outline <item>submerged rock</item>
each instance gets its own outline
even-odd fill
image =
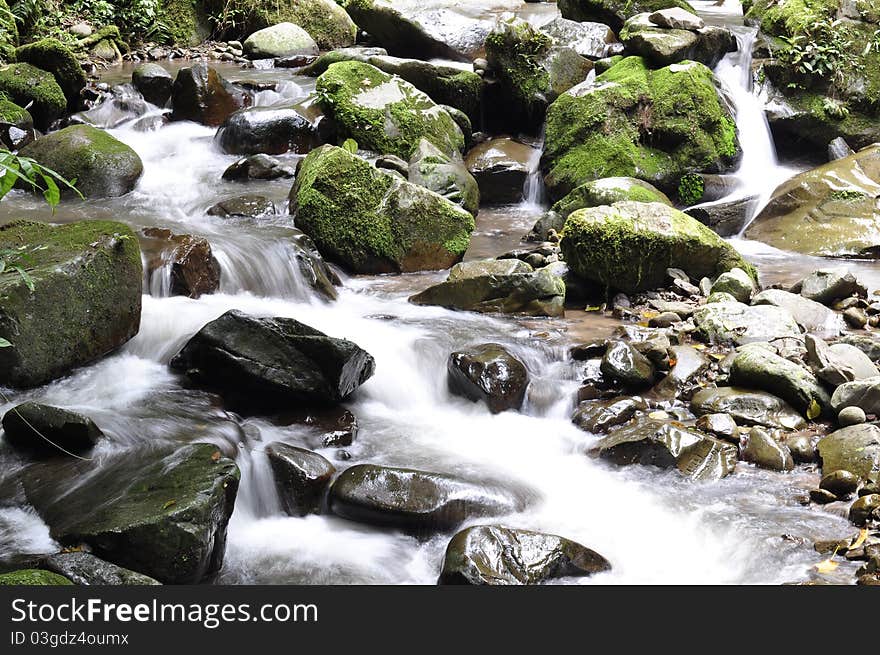
[[[498,585],[524,585],[539,584],[551,579],[569,577],[583,577],[612,569],[610,563],[598,553],[573,541],[554,535],[499,526],[474,526],[457,533],[448,544],[439,584]]]
[[[44,564],[46,568],[71,580],[74,584],[87,586],[98,585],[105,586],[160,585],[158,581],[150,577],[105,561],[88,552],[82,551],[57,553],[47,558]]]
[[[194,584],[217,572],[222,564],[225,547],[226,527],[234,505],[240,474],[234,462],[222,456],[214,445],[201,443],[185,446],[175,451],[144,457],[119,457],[103,463],[97,470],[78,462],[63,469],[51,467],[29,469],[24,481],[27,498],[50,528],[51,536],[65,545],[88,544],[96,555],[113,563],[142,573],[166,584]]]
[[[463,151],[465,145],[464,136],[451,115],[423,92],[404,80],[390,75],[369,64],[355,61],[345,61],[332,64],[317,80],[318,101],[322,109],[333,118],[341,136],[353,138],[360,147],[384,154],[394,154],[408,161],[421,139],[425,138],[447,155]]]
[[[491,260],[486,262],[468,262],[454,266],[447,280],[410,297],[410,302],[423,305],[437,305],[449,308],[469,311],[523,314],[537,316],[561,316],[564,312],[566,285],[557,267],[553,264],[534,271],[526,264],[518,260],[498,260],[503,264],[494,264]]]
[[[741,152],[732,116],[716,90],[714,77],[710,69],[698,62],[683,62],[652,71],[641,57],[626,57],[590,82],[580,84],[562,94],[548,109],[542,166],[549,195],[554,199],[561,198],[580,185],[593,180],[611,177],[635,177],[649,182],[667,193],[675,191],[679,196],[688,195],[688,176],[697,173],[719,173],[734,168]]]
[[[284,165],[277,159],[265,154],[255,154],[235,162],[224,171],[222,179],[230,181],[269,180],[292,178],[296,175],[293,168]]]
[[[283,508],[290,516],[303,516],[310,513],[319,513],[324,496],[336,471],[335,467],[323,457],[311,451],[281,442],[271,442],[265,449],[273,474],[277,491]]]
[[[258,218],[276,214],[277,210],[275,204],[268,197],[257,194],[246,194],[221,201],[210,207],[206,212],[209,215],[227,218]]]
[[[499,344],[490,343],[474,347],[466,350],[453,352],[449,357],[447,364],[447,376],[449,389],[454,394],[463,396],[475,402],[482,401],[486,403],[493,414],[508,410],[518,410],[522,405],[529,380],[525,365]]]
[[[691,402],[691,410],[698,415],[717,413],[729,414],[738,423],[790,430],[796,430],[806,426],[804,418],[785,401],[768,393],[735,387],[704,388],[693,395]]]
[[[561,246],[566,262],[574,273],[581,277],[624,292],[652,289],[666,285],[668,268],[681,268],[691,277],[716,276],[737,266],[755,277],[754,268],[744,260],[734,248],[700,223],[668,205],[627,201],[614,204],[575,211],[566,220]],[[634,265],[634,256],[639,258],[638,266]]]
[[[344,149],[332,146],[323,146],[311,152],[301,163],[295,183],[290,193],[290,210],[296,225],[312,238],[322,255],[357,273],[406,272],[446,268],[460,260],[468,246],[475,221],[472,215],[443,197],[425,188],[402,180],[396,175],[375,167]]]
[[[620,465],[637,464],[658,466],[662,468],[676,467],[682,474],[696,480],[717,480],[733,472],[737,459],[737,448],[733,445],[685,427],[679,423],[642,417],[614,430],[597,443],[599,456]]]
[[[33,158],[42,165],[55,171],[68,180],[75,180],[76,189],[87,198],[114,197],[126,194],[134,189],[143,172],[143,163],[135,151],[103,130],[87,125],[74,125],[41,137],[20,151],[20,155]],[[64,185],[59,185],[63,196],[70,197],[74,192]]]
[[[256,318],[232,309],[200,329],[171,361],[171,368],[186,375],[190,380],[216,389],[229,399],[238,400],[249,406],[288,408],[306,403],[327,404],[338,403],[350,395],[373,374],[375,363],[371,355],[350,341],[332,337],[290,318]]]
[[[520,511],[526,507],[526,498],[501,487],[483,482],[473,482],[447,474],[367,464],[347,468],[334,482],[330,491],[330,508],[336,514],[346,519],[422,533],[440,532],[453,529],[466,520],[487,516],[502,515]]]
[[[105,221],[84,221],[58,226],[20,221],[15,221],[0,227],[0,250],[13,249],[26,256],[28,280],[11,270],[0,278],[0,336],[13,346],[0,349],[0,385],[19,387],[37,386],[68,373],[74,368],[91,362],[115,350],[139,332],[142,284],[141,258],[137,240],[129,227],[121,223]],[[7,264],[16,264],[13,256]]]
[[[262,153],[277,155],[290,151],[301,154],[305,154],[319,144],[314,125],[292,107],[262,106],[242,109],[230,114],[219,128],[215,136],[215,142],[223,152],[238,155],[249,155]]]
[[[71,453],[81,454],[90,450],[104,435],[90,418],[62,408],[27,401],[7,411],[2,420],[6,441],[16,449],[41,456],[58,456]]]

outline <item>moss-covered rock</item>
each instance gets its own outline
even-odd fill
[[[69,585],[74,584],[69,579],[63,576],[52,572],[39,569],[23,569],[5,573],[0,575],[0,586],[46,586]]]
[[[409,163],[409,181],[435,192],[476,216],[480,205],[480,192],[476,181],[465,166],[460,156],[451,157],[443,153],[427,140],[422,138]]]
[[[736,50],[736,39],[730,30],[714,26],[702,26],[697,29],[688,29],[668,28],[659,26],[651,20],[652,13],[640,13],[628,19],[620,32],[620,39],[630,53],[644,57],[657,66],[665,66],[686,60],[698,61],[713,68],[727,52]],[[694,16],[695,21],[702,23],[701,19]]]
[[[6,271],[0,275],[0,336],[13,344],[0,350],[0,384],[18,387],[36,386],[65,374],[75,367],[88,363],[116,349],[137,333],[140,321],[142,272],[140,252],[137,241],[130,228],[121,223],[102,221],[85,221],[55,227],[42,223],[16,222],[0,227],[0,250],[14,250],[17,254],[7,257]],[[9,267],[13,264],[22,266],[33,283],[33,292],[22,275]]]
[[[598,77],[592,84],[582,84],[561,95],[547,111],[545,148],[542,161],[547,188],[552,197],[560,198],[581,184],[596,179],[619,176],[634,177],[650,182],[665,191],[676,189],[682,176],[696,172],[722,172],[733,167],[741,154],[735,124],[728,109],[719,96],[711,70],[702,64],[688,61],[651,71],[641,57],[627,57]]]
[[[9,100],[5,96],[0,96],[0,122],[10,124],[24,130],[33,128],[33,119],[30,113],[24,108]]]
[[[224,10],[228,13],[237,16],[234,27],[227,30],[226,37],[243,38],[256,31],[281,23],[287,22],[295,24],[305,29],[322,50],[351,46],[355,43],[357,27],[348,14],[341,6],[332,0],[209,0],[205,3],[213,14],[217,15]]]
[[[682,269],[695,279],[713,277],[738,266],[756,278],[755,269],[730,245],[696,220],[667,205],[626,201],[611,205],[577,210],[568,217],[563,230],[561,246],[567,265],[580,277],[626,292],[663,287],[667,277],[666,269],[672,267]]]
[[[6,60],[10,61],[14,61],[15,55],[15,49],[18,44],[18,33],[17,24],[6,0],[0,0],[0,63]]]
[[[339,147],[324,146],[311,152],[302,162],[294,185],[290,193],[290,210],[297,226],[312,238],[321,253],[327,258],[340,263],[354,273],[385,273],[447,268],[461,259],[468,246],[475,223],[471,214],[428,189],[401,180],[398,176],[376,168],[364,160]]]
[[[59,41],[53,38],[47,38],[22,46],[16,50],[17,61],[29,63],[38,68],[52,73],[64,93],[69,111],[76,111],[80,104],[80,93],[87,83],[87,79],[85,73],[73,52]]]
[[[880,250],[880,211],[875,200],[880,194],[880,145],[873,145],[843,159],[837,160],[795,176],[778,187],[767,204],[745,231],[748,238],[759,240],[778,248],[813,255],[831,257],[847,256],[864,257],[877,257]]]
[[[432,101],[427,95],[404,80],[390,75],[369,64],[353,61],[333,63],[317,80],[318,101],[323,110],[333,117],[340,131],[340,136],[354,138],[360,147],[387,154],[394,154],[408,161],[422,137],[428,139],[444,153],[451,154],[464,150],[464,137],[461,130],[447,111]]]
[[[577,21],[595,21],[609,25],[616,33],[620,30],[628,18],[640,13],[657,11],[673,7],[678,7],[695,14],[694,8],[683,0],[558,0],[558,4],[561,14],[565,18]]]
[[[551,209],[563,219],[578,209],[596,207],[603,205],[611,205],[617,202],[630,201],[648,203],[655,201],[672,207],[672,203],[668,197],[649,183],[634,178],[622,177],[611,177],[588,182],[579,186],[553,205]]]
[[[199,0],[162,0],[161,7],[160,20],[169,28],[171,39],[174,44],[186,46],[198,45],[210,37],[211,31],[208,16],[204,6],[206,3]]]
[[[294,56],[312,56],[318,54],[318,47],[314,40],[304,29],[297,25],[289,22],[283,22],[257,31],[249,35],[243,44],[243,50],[246,56],[253,59],[280,58]]]
[[[77,189],[86,197],[114,197],[124,195],[133,189],[143,172],[142,161],[135,151],[103,130],[87,125],[74,125],[39,138],[21,150],[21,155],[33,158],[41,164],[57,172],[68,180],[75,180]]]
[[[23,107],[28,107],[38,129],[46,130],[51,123],[63,115],[67,107],[67,100],[62,89],[52,74],[27,63],[16,63],[0,67],[0,94],[5,95],[12,101]]]
[[[63,544],[88,544],[96,555],[113,563],[147,575],[163,583],[194,584],[219,570],[223,560],[227,525],[233,510],[240,474],[235,462],[223,456],[214,444],[196,443],[175,450],[122,455],[108,460],[97,470],[82,462],[62,466],[50,463],[29,469],[23,482],[27,498],[50,528],[52,537]]]
[[[497,99],[503,118],[501,123],[511,129],[519,128],[535,131],[542,125],[547,105],[573,86],[583,81],[592,69],[592,63],[579,55],[571,48],[558,46],[552,38],[523,19],[513,17],[499,21],[486,40],[486,57],[501,86],[501,97]]]

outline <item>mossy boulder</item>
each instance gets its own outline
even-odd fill
[[[509,129],[523,129],[534,132],[542,125],[547,106],[562,93],[585,80],[593,67],[591,62],[578,54],[574,49],[556,44],[552,38],[523,19],[513,17],[499,21],[486,40],[486,56],[491,69],[500,82],[501,92],[495,103],[504,108],[500,113],[499,123]]]
[[[14,250],[17,254],[8,258],[5,272],[0,275],[0,336],[13,344],[0,350],[0,385],[19,387],[37,386],[67,373],[74,368],[91,362],[113,351],[136,334],[140,325],[142,269],[139,245],[130,228],[124,224],[106,221],[85,221],[58,226],[20,221],[0,227],[0,250]],[[24,268],[33,283],[32,292],[26,280],[9,266],[16,263]]]
[[[227,524],[232,513],[240,477],[236,464],[222,455],[214,444],[196,443],[178,449],[124,454],[109,459],[98,469],[84,462],[61,465],[47,463],[29,469],[23,483],[27,498],[48,525],[53,538],[65,545],[88,544],[98,557],[170,584],[195,584],[218,571],[223,563]]]
[[[206,3],[200,0],[162,0],[159,19],[168,27],[172,41],[175,45],[190,46],[198,45],[208,39],[211,35],[211,29],[208,14],[205,8]]]
[[[0,93],[16,104],[28,108],[34,119],[36,127],[41,130],[46,130],[53,121],[63,116],[67,107],[67,100],[62,89],[52,74],[27,63],[16,63],[0,67]]]
[[[657,25],[652,19],[654,15],[650,13],[640,13],[628,19],[620,32],[620,39],[630,53],[644,57],[656,66],[665,66],[686,60],[698,61],[710,67],[714,67],[726,53],[737,50],[736,39],[730,30],[714,26],[701,26],[695,29],[668,28]],[[695,24],[703,23],[698,17],[694,16]]]
[[[254,32],[282,23],[292,23],[301,27],[310,35],[322,50],[351,46],[355,43],[357,27],[348,14],[341,6],[332,0],[209,0],[205,4],[215,15],[224,9],[237,15],[239,19],[232,28],[226,30],[225,38],[243,38]]]
[[[427,60],[435,58],[470,61],[481,53],[488,32],[492,29],[494,21],[488,18],[476,18],[451,6],[439,6],[435,4],[403,3],[392,0],[340,0],[342,5],[357,25],[366,32],[380,45],[393,55]]]
[[[33,118],[27,110],[0,95],[0,146],[12,150],[17,150],[31,142],[36,138]]]
[[[667,279],[666,269],[672,267],[684,270],[691,278],[714,277],[735,267],[740,267],[756,279],[756,271],[732,246],[694,219],[665,204],[624,201],[611,205],[577,210],[567,218],[562,234],[561,247],[567,264],[575,274],[584,279],[600,283],[607,287],[627,292],[663,287]]]
[[[38,68],[52,73],[67,99],[67,106],[70,111],[76,111],[80,104],[80,93],[87,83],[87,77],[77,58],[70,49],[54,38],[47,38],[19,47],[16,51],[16,61],[28,63]]]
[[[460,155],[450,157],[442,152],[426,139],[421,139],[409,163],[409,182],[422,186],[438,194],[476,216],[480,205],[480,192],[476,181],[466,167]]]
[[[432,191],[408,182],[389,172],[382,170],[341,148],[326,145],[311,152],[302,162],[290,195],[290,210],[297,226],[312,238],[322,255],[357,273],[388,273],[447,268],[461,259],[468,246],[475,223],[471,214]]]
[[[767,204],[745,231],[746,236],[784,250],[825,257],[880,257],[880,213],[876,200],[880,195],[880,145],[873,145],[849,156],[797,175],[780,185],[774,192]]]
[[[353,61],[333,63],[317,80],[318,101],[322,109],[334,119],[342,138],[349,137],[355,139],[360,147],[386,154],[394,154],[408,161],[422,138],[426,138],[443,152],[449,154],[463,151],[465,143],[462,131],[447,111],[435,103],[423,92],[404,80],[390,75],[369,64]]]
[[[541,161],[547,189],[553,199],[559,199],[585,182],[608,177],[634,177],[650,182],[665,192],[676,190],[685,174],[700,172],[722,172],[733,168],[741,154],[735,123],[728,108],[719,96],[711,70],[701,63],[686,61],[653,71],[641,57],[626,57],[589,83],[583,83],[562,94],[547,110],[545,150]]]
[[[21,150],[20,154],[34,159],[42,165],[57,172],[68,180],[75,180],[75,186],[85,197],[92,198],[121,196],[134,189],[143,172],[142,161],[135,151],[103,130],[87,125],[74,125],[39,138]],[[69,189],[62,188],[62,193],[71,194]]]
[[[249,35],[243,44],[244,53],[251,59],[282,58],[292,56],[310,56],[318,54],[318,46],[306,30],[295,24],[288,22],[283,22],[259,30]]]
[[[0,574],[0,586],[43,586],[74,585],[71,580],[61,575],[49,571],[38,569],[22,569],[6,573]]]
[[[626,20],[637,14],[645,12],[653,12],[674,7],[678,7],[695,14],[694,8],[683,0],[558,0],[557,4],[563,17],[569,19],[577,21],[594,21],[608,25],[616,32],[620,31]]]
[[[617,202],[630,201],[647,203],[658,202],[669,206],[673,205],[667,196],[650,184],[641,180],[625,177],[613,177],[600,179],[580,185],[552,206],[551,210],[564,219],[578,209],[597,207],[603,205],[611,205]]]

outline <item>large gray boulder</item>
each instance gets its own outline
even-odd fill
[[[836,388],[831,399],[831,405],[836,412],[844,408],[852,406],[860,408],[869,414],[880,414],[880,377],[871,377],[844,383]]]
[[[803,330],[822,338],[829,338],[837,336],[843,331],[844,326],[841,316],[823,305],[800,295],[777,289],[767,289],[755,295],[751,301],[753,305],[772,305],[786,310]]]
[[[243,50],[246,56],[252,59],[281,58],[296,55],[318,55],[318,46],[306,30],[299,26],[289,22],[283,22],[257,31],[248,36],[243,43]]]
[[[795,430],[803,428],[806,424],[803,417],[784,400],[765,392],[733,387],[703,388],[691,398],[691,410],[698,415],[723,413],[732,416],[737,423],[749,425],[756,425],[787,430]]]
[[[822,461],[822,472],[826,475],[835,471],[847,471],[860,477],[865,480],[876,479],[880,473],[880,428],[871,424],[862,424],[843,428],[828,435],[820,440],[817,447]]]
[[[755,342],[770,341],[787,337],[800,337],[801,331],[794,319],[786,310],[768,305],[749,306],[738,302],[712,302],[698,308],[693,314],[698,336],[711,343],[732,343],[739,345]]]
[[[835,343],[830,346],[821,339],[808,333],[805,338],[805,343],[807,350],[807,362],[818,378],[835,387],[851,381],[880,376],[880,371],[867,355],[855,346],[845,343]]]

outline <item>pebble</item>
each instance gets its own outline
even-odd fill
[[[868,321],[867,317],[864,312],[864,311],[857,307],[850,307],[843,312],[843,319],[852,327],[858,329],[864,328]]]
[[[843,427],[865,423],[867,419],[864,410],[859,407],[852,406],[842,408],[838,415],[838,422],[841,427]]]
[[[672,326],[673,324],[681,322],[682,318],[677,314],[673,312],[663,312],[649,320],[649,326],[652,327],[664,328]]]
[[[810,498],[814,503],[821,504],[826,504],[837,501],[838,499],[835,495],[830,492],[823,489],[817,489],[810,489]]]
[[[859,477],[849,471],[843,470],[837,470],[823,476],[819,484],[820,489],[830,492],[839,499],[844,499],[855,493],[858,488],[860,481]]]

